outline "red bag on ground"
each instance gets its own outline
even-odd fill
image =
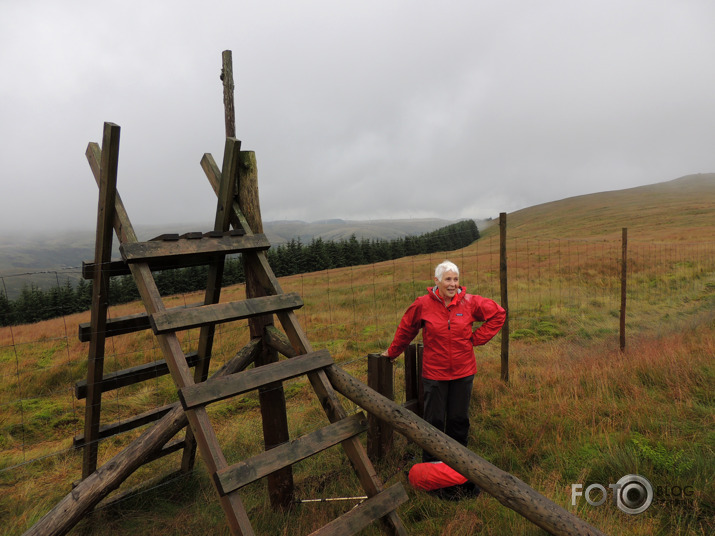
[[[432,491],[465,483],[469,480],[457,472],[441,461],[417,463],[409,471],[408,478],[411,485],[417,489],[428,491]]]

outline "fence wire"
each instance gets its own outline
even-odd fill
[[[460,280],[470,293],[500,300],[499,237],[492,235],[460,250],[397,259],[380,263],[327,270],[281,278],[283,290],[299,292],[305,305],[297,313],[309,340],[329,350],[336,362],[365,382],[367,354],[384,350],[389,344],[404,310],[433,283],[433,269],[441,260],[450,259],[460,267]],[[72,450],[73,438],[83,433],[85,402],[75,396],[75,383],[86,379],[88,344],[77,339],[77,325],[89,321],[89,311],[62,315],[62,304],[46,304],[60,315],[50,320],[0,328],[0,474],[21,471],[30,463],[47,463],[48,458],[77,457],[71,464],[81,467],[81,452]],[[556,339],[617,339],[619,326],[621,281],[621,242],[617,240],[569,240],[518,238],[507,241],[507,262],[511,339],[528,342]],[[627,312],[638,310],[639,325],[629,324],[629,331],[656,329],[664,323],[678,322],[711,303],[715,292],[715,242],[646,243],[628,240]],[[175,387],[168,375],[103,394],[102,423],[118,421],[177,400]],[[163,359],[154,335],[148,331],[113,337],[106,349],[104,374]],[[212,362],[212,371],[227,362],[249,339],[247,324],[237,322],[217,325]],[[51,272],[28,272],[21,275],[30,287],[53,279],[57,292],[66,288],[68,273],[79,275],[80,268]],[[217,404],[212,413],[219,419],[257,404],[255,393]],[[100,442],[99,465],[142,431],[137,430]],[[203,293],[193,292],[165,298],[167,308],[202,301]],[[110,319],[142,311],[140,302],[109,307]],[[185,353],[197,350],[198,328],[179,334]],[[221,301],[241,300],[245,296],[242,285],[224,288]],[[283,386],[288,398],[300,389],[301,380],[292,380]],[[498,356],[498,345],[492,345],[483,358]],[[0,278],[7,297],[7,280],[13,276]]]

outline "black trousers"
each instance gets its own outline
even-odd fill
[[[469,418],[469,407],[472,393],[474,374],[466,377],[454,380],[431,380],[423,378],[424,401],[423,416],[424,420],[460,443],[466,446],[468,442],[469,429],[470,425]],[[437,459],[423,450],[423,462],[433,461]]]

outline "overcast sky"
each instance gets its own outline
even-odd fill
[[[221,164],[225,133],[220,75],[222,50],[232,50],[236,87],[237,136],[245,149],[256,150],[263,220],[288,219],[481,218],[571,196],[661,182],[692,173],[715,171],[715,3],[711,0],[629,0],[311,1],[1,0],[0,11],[0,228],[5,234],[27,229],[89,228],[96,226],[97,189],[84,154],[88,141],[100,142],[105,120],[121,125],[118,188],[134,224],[199,222],[211,228],[216,199],[198,163],[207,151]]]

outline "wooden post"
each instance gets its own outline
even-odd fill
[[[501,379],[505,382],[509,382],[509,319],[508,296],[507,261],[506,236],[507,238],[507,217],[506,213],[500,213],[499,221],[500,231],[500,277],[501,299],[501,305],[507,313],[504,324],[501,330]]]
[[[105,123],[104,127],[99,175],[99,196],[95,248],[95,266],[92,291],[91,326],[91,336],[88,359],[87,390],[84,433],[85,445],[83,454],[82,477],[86,478],[96,469],[97,463],[99,430],[101,411],[101,390],[100,383],[102,379],[106,336],[107,311],[109,303],[109,272],[103,268],[111,259],[113,225],[115,213],[114,208],[117,195],[117,177],[120,131],[120,127],[112,123]]]
[[[626,294],[627,276],[627,228],[622,228],[622,251],[621,274],[621,296],[620,319],[620,350],[624,352],[626,345],[626,308],[627,298]]]
[[[394,400],[393,366],[389,358],[385,357],[378,353],[370,353],[368,357],[368,384],[373,389],[390,400]],[[383,458],[391,449],[393,442],[393,430],[386,422],[370,414],[368,418],[367,452],[373,461]]]
[[[419,393],[421,382],[421,375],[418,369],[417,348],[415,344],[410,344],[404,352],[405,372],[405,407],[419,416],[422,416],[423,410],[420,400]]]
[[[336,365],[331,365],[325,369],[330,382],[337,391],[370,413],[386,421],[396,430],[447,464],[498,500],[502,504],[515,511],[551,534],[559,536],[605,536],[604,534],[534,490],[522,481],[488,462],[434,427],[416,416],[412,412],[380,395]]]
[[[288,427],[285,395],[281,382],[265,386],[259,389],[259,399],[261,408],[265,447],[267,451],[290,440]],[[238,202],[240,212],[245,215],[250,230],[254,233],[263,233],[258,190],[258,177],[255,153],[251,151],[241,151],[238,175]],[[288,466],[272,474],[267,477],[269,497],[274,508],[289,508],[294,500],[294,485],[292,467]],[[267,295],[257,275],[254,256],[244,253],[242,257],[246,282],[246,299]],[[249,325],[251,337],[263,337],[266,328],[274,325],[273,314],[250,318]],[[263,349],[256,360],[256,367],[278,361],[278,352],[265,344]]]
[[[232,53],[229,49],[222,52],[222,66],[221,79],[223,83],[223,96],[225,115],[225,130],[227,138],[236,138],[236,128],[234,102],[234,86],[232,60]]]

